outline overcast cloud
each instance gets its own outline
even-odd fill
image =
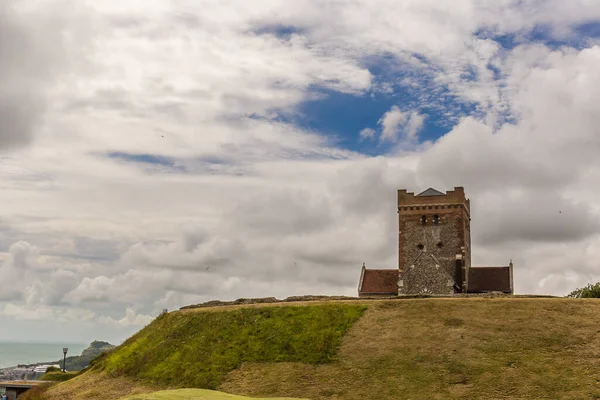
[[[394,268],[397,264],[396,189],[419,191],[431,186],[443,191],[463,185],[472,204],[473,264],[506,265],[511,258],[515,264],[515,291],[521,293],[564,295],[576,287],[600,280],[600,196],[596,188],[600,177],[600,46],[597,35],[587,34],[580,27],[600,24],[600,3],[585,1],[417,1],[222,1],[125,0],[121,2],[12,0],[0,3],[0,327],[0,339],[123,340],[163,310],[212,299],[313,294],[355,295],[360,266]],[[298,122],[315,118],[302,107],[308,101],[325,101],[330,94],[376,100],[382,96],[397,96],[399,103],[388,105],[368,122],[341,136]],[[532,30],[544,27],[544,41],[532,38]],[[436,119],[447,131],[430,130]],[[377,151],[361,151],[367,144]]]

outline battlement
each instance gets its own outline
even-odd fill
[[[464,188],[462,187],[454,187],[454,190],[448,191],[444,194],[434,189],[430,188],[421,193],[416,195],[412,192],[409,192],[405,189],[398,189],[398,209],[414,211],[424,209],[453,208],[464,207],[466,211],[470,214],[470,200],[466,198]]]

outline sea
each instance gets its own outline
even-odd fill
[[[63,347],[67,347],[68,351],[67,356],[81,355],[82,351],[89,346],[89,344],[77,343],[51,343],[29,342],[0,342],[0,368],[12,367],[21,364],[31,364],[43,362],[57,361],[63,358]]]

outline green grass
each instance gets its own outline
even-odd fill
[[[62,371],[57,371],[55,372],[48,372],[43,375],[38,379],[40,380],[44,380],[49,381],[60,382],[72,379],[73,378],[78,375],[78,371],[68,372],[63,373]]]
[[[245,308],[214,312],[179,312],[162,315],[112,352],[95,363],[93,369],[103,371],[112,376],[127,375],[146,382],[180,388],[187,387],[216,389],[228,373],[245,362],[295,362],[311,364],[321,364],[334,360],[343,335],[364,312],[366,305],[323,304],[307,307],[292,306]]]
[[[121,400],[295,400],[291,398],[251,398],[242,396],[238,396],[216,391],[203,389],[180,389],[176,390],[170,390],[160,391],[148,394],[134,395],[121,398]]]

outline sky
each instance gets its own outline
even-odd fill
[[[360,267],[393,268],[397,266],[396,189],[418,192],[432,186],[441,192],[462,185],[471,201],[473,265],[506,265],[513,259],[515,293],[563,295],[600,278],[600,41],[600,2],[587,0],[418,0],[201,0],[2,0],[0,12],[0,340],[77,341],[107,340],[117,344],[149,322],[161,311],[210,300],[311,294],[356,295]]]

